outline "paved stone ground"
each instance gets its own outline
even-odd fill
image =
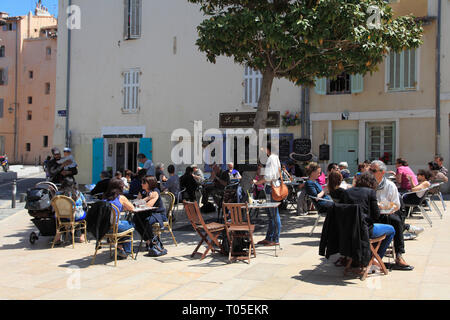
[[[448,254],[450,245],[450,222],[448,210],[441,221],[436,212],[429,213],[433,222],[433,228],[423,219],[416,216],[407,221],[412,224],[425,227],[425,231],[417,239],[406,242],[406,261],[416,268],[412,271],[393,271],[386,275],[372,275],[364,282],[353,276],[343,276],[343,267],[335,267],[333,263],[339,256],[332,256],[329,261],[317,254],[322,224],[317,227],[312,237],[308,236],[316,215],[301,217],[289,212],[282,212],[282,251],[277,250],[278,257],[274,257],[274,248],[257,247],[257,257],[249,264],[244,261],[228,264],[227,258],[217,254],[209,255],[201,262],[198,255],[191,259],[190,255],[197,244],[198,238],[186,225],[185,213],[181,213],[174,227],[185,231],[174,231],[179,246],[174,245],[169,235],[164,235],[163,241],[169,253],[161,258],[151,258],[139,253],[136,261],[131,259],[119,261],[117,268],[109,257],[108,249],[101,250],[94,265],[90,266],[94,251],[94,240],[87,244],[76,244],[74,249],[69,245],[50,249],[50,237],[42,237],[32,246],[28,241],[29,233],[36,230],[26,211],[21,211],[0,221],[0,299],[172,299],[176,300],[219,299],[243,300],[252,299],[411,299],[450,299],[450,258]],[[266,226],[260,224],[255,235],[255,242],[264,238]],[[266,220],[263,213],[260,221]]]

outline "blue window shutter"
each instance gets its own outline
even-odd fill
[[[104,139],[102,138],[94,138],[93,141],[93,154],[92,158],[93,162],[92,167],[92,183],[97,183],[100,179],[100,175],[103,170],[104,164]]]
[[[15,21],[12,25],[12,29],[14,32],[17,28],[17,24]]]
[[[152,138],[141,138],[139,144],[139,153],[145,154],[145,156],[149,159],[153,161],[152,156]],[[141,167],[141,164],[140,165]]]
[[[4,102],[4,99],[0,99],[0,118],[3,118]]]
[[[316,78],[316,81],[315,92],[320,95],[326,95],[327,91],[327,78]]]
[[[351,92],[354,93],[359,93],[363,92],[364,87],[364,83],[363,76],[364,75],[358,74],[354,75],[351,75]]]

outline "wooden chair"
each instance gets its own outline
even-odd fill
[[[186,213],[194,229],[199,235],[201,239],[191,256],[192,258],[196,254],[202,243],[205,242],[208,246],[207,250],[202,254],[201,261],[206,256],[209,251],[215,252],[214,244],[219,248],[221,253],[225,252],[224,251],[222,245],[219,243],[218,238],[221,233],[225,228],[226,225],[215,222],[210,223],[206,224],[202,216],[197,202],[188,202],[184,200],[183,202]]]
[[[85,220],[75,221],[75,209],[76,205],[72,198],[63,195],[59,195],[52,199],[51,204],[55,211],[56,219],[56,233],[52,245],[52,249],[55,243],[59,238],[61,234],[68,233],[72,233],[72,244],[74,249],[74,234],[76,229],[84,229],[85,237],[85,241],[87,244],[87,225]]]
[[[161,230],[160,224],[155,222],[152,226],[154,234],[159,236],[160,237],[162,232],[166,232],[170,233],[175,244],[177,247],[177,243],[172,230],[173,215],[173,211],[175,202],[175,196],[173,193],[169,192],[162,192],[161,194],[161,198],[167,211],[167,213],[168,221],[164,221],[164,230]]]
[[[110,257],[112,258],[111,251],[112,253],[112,247],[114,244],[114,254],[115,266],[117,266],[117,248],[118,244],[126,243],[131,241],[131,253],[132,259],[134,254],[133,247],[133,240],[134,242],[133,236],[134,228],[131,228],[123,232],[118,233],[118,226],[119,222],[120,214],[118,207],[111,203],[112,209],[111,214],[112,226],[111,233],[108,233],[97,243],[95,253],[91,265],[94,264],[96,256],[100,246],[103,239],[107,239],[109,243],[110,251]],[[128,236],[132,237],[130,239],[122,240],[118,239]]]
[[[250,217],[249,213],[248,204],[238,203],[223,203],[223,214],[225,222],[225,228],[230,248],[229,249],[229,261],[232,261],[231,257],[235,254],[237,254],[232,260],[243,260],[248,259],[249,264],[252,253],[254,258],[256,256],[256,252],[254,243],[253,238],[253,234],[255,229],[255,225],[250,223]],[[238,255],[246,252],[233,252],[233,241],[238,238],[244,238],[248,239],[250,243],[248,249],[247,256]],[[243,221],[242,208],[245,208],[246,212],[247,220]]]

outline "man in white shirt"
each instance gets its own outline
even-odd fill
[[[394,240],[393,241],[396,258],[395,260],[396,264],[396,269],[405,270],[413,270],[413,267],[407,264],[401,255],[405,252],[404,241],[404,237],[403,233],[406,228],[403,220],[400,214],[401,203],[400,202],[399,193],[396,185],[384,176],[387,169],[385,164],[381,160],[376,160],[371,163],[369,171],[374,175],[378,183],[376,194],[378,203],[381,209],[390,210],[390,213],[381,215],[379,222],[391,225],[395,230]]]
[[[144,165],[142,169],[146,169],[147,175],[150,176],[155,176],[155,167],[153,164],[152,160],[148,159],[145,155],[145,154],[140,153],[137,157],[138,161]]]
[[[266,150],[267,155],[268,157],[265,168],[262,172],[264,172],[264,177],[258,181],[255,180],[253,181],[255,185],[265,184],[265,190],[267,199],[274,203],[272,196],[272,183],[276,186],[280,186],[280,174],[281,166],[280,161],[278,155],[272,153],[271,151],[272,149],[270,144],[268,144]],[[281,229],[281,222],[278,207],[276,208],[271,208],[267,209],[269,217],[269,221],[268,228],[265,239],[257,243],[259,244],[269,246],[279,245],[279,241]]]

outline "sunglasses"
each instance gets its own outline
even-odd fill
[[[381,170],[371,169],[369,169],[370,172],[375,173]]]

